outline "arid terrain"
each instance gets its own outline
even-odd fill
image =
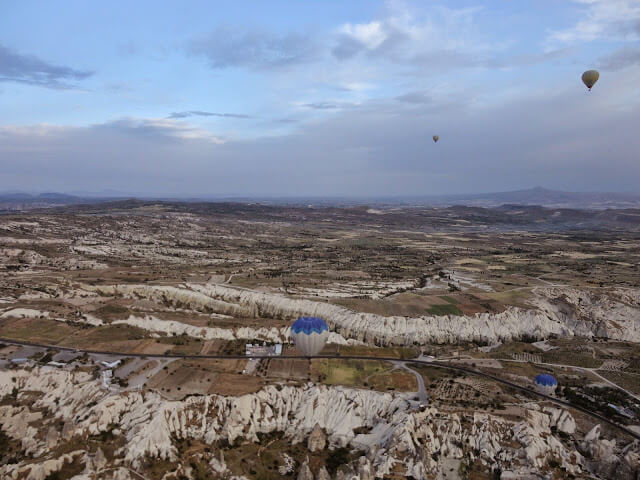
[[[453,206],[440,208],[267,206],[256,204],[131,201],[46,208],[0,215],[0,478],[39,480],[145,479],[170,480],[298,478],[303,480],[398,478],[432,479],[639,478],[640,467],[640,210],[577,210],[508,205],[495,208]],[[291,321],[302,315],[323,317],[331,328],[323,358],[300,359],[289,338]],[[541,373],[553,373],[559,384],[554,398],[542,398],[507,384],[535,391],[534,377]],[[246,355],[247,343],[271,353],[271,345],[283,344],[282,354],[262,359],[263,351]],[[451,370],[444,364],[472,371]]]

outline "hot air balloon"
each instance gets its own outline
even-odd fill
[[[329,331],[326,321],[321,318],[315,317],[299,317],[293,324],[291,328],[291,335],[298,350],[306,356],[313,356],[318,354],[323,348],[326,343],[328,337]]]
[[[535,377],[536,388],[537,387],[539,391],[548,395],[554,393],[558,385],[558,383],[555,377],[549,374],[540,374]]]
[[[439,136],[437,135],[435,135],[432,137],[434,142],[437,142],[439,140]]]
[[[595,70],[587,70],[589,71],[585,71],[582,75],[582,79],[583,83],[587,86],[588,90],[590,91],[594,84],[598,81],[599,77],[599,72]]]

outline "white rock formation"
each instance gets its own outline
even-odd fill
[[[283,464],[278,467],[278,472],[283,476],[284,476],[294,471],[295,461],[292,457],[283,452],[282,457]]]
[[[513,427],[514,439],[521,443],[525,450],[526,456],[530,464],[532,464],[541,469],[553,459],[559,459],[561,466],[567,471],[574,474],[581,472],[582,457],[578,452],[568,450],[556,437],[551,435],[551,416],[535,410],[527,410],[527,420],[518,424]]]
[[[6,311],[0,315],[0,318],[31,318],[48,317],[50,312],[45,312],[33,309],[21,308],[14,308]]]
[[[601,433],[600,425],[596,425],[585,435],[583,443],[582,442],[583,451],[592,458],[599,461],[603,461],[609,463],[616,460],[614,453],[616,441],[614,440],[600,439]]]
[[[316,480],[331,480],[330,476],[326,468],[322,467],[321,467],[316,475]]]
[[[297,480],[314,480],[314,476],[310,469],[308,459],[308,457],[303,464],[301,466],[298,473]]]
[[[576,424],[574,418],[570,415],[568,411],[557,408],[546,407],[542,410],[550,416],[550,427],[556,427],[558,431],[568,434],[574,434],[576,430]]]
[[[49,475],[62,469],[65,464],[74,462],[75,457],[83,456],[85,452],[83,450],[80,450],[65,454],[53,459],[48,459],[38,463],[31,463],[27,465],[11,469],[6,473],[11,472],[9,477],[1,477],[4,478],[10,478],[14,479],[23,478],[26,480],[45,480]],[[2,472],[2,467],[0,467],[0,472]]]
[[[22,474],[39,475],[54,471],[77,456],[84,458],[87,469],[94,470],[105,461],[97,452],[89,462],[83,450],[52,460],[46,458],[50,448],[36,429],[28,424],[35,420],[46,429],[65,423],[63,438],[79,437],[109,431],[123,440],[125,446],[116,453],[123,463],[113,467],[139,468],[149,456],[177,463],[179,459],[174,439],[194,440],[214,446],[222,439],[233,444],[240,441],[258,441],[258,433],[280,432],[293,443],[305,442],[314,429],[321,428],[326,434],[329,447],[347,446],[364,454],[352,467],[359,479],[381,478],[399,466],[415,478],[430,478],[442,471],[443,466],[478,460],[488,466],[497,465],[524,477],[544,469],[552,468],[552,460],[568,472],[579,474],[590,471],[593,462],[604,462],[622,472],[636,472],[634,463],[640,454],[640,445],[633,443],[620,447],[612,440],[602,439],[599,428],[592,430],[580,443],[585,456],[573,449],[574,442],[554,436],[551,426],[575,436],[575,422],[569,413],[555,408],[527,408],[524,420],[516,423],[488,413],[458,414],[428,408],[423,411],[411,411],[408,396],[347,388],[307,385],[303,387],[269,386],[256,393],[233,398],[214,395],[190,397],[182,401],[167,401],[153,391],[112,394],[104,393],[88,374],[36,368],[32,371],[24,370],[0,371],[0,397],[9,394],[15,384],[21,392],[38,393],[31,406],[3,405],[0,409],[0,424],[6,435],[21,442],[34,458],[33,462],[0,466],[0,478],[17,478]],[[207,458],[213,468],[229,473],[224,458],[214,451]],[[29,398],[20,393],[17,400]],[[368,433],[355,434],[363,428]]]
[[[34,438],[38,435],[38,430],[29,424],[42,420],[42,414],[39,412],[35,412],[23,407],[15,407],[8,405],[0,406],[0,424],[5,433],[11,437],[21,442],[22,448],[27,455],[39,455],[46,450],[46,443],[38,441]],[[0,395],[6,395],[11,391],[7,388],[7,392]]]
[[[575,290],[566,308],[559,308],[558,291],[546,288],[537,290],[537,309],[528,310],[512,307],[503,312],[494,314],[483,313],[472,316],[426,316],[411,318],[395,316],[389,317],[368,313],[356,312],[329,303],[289,298],[285,296],[216,284],[190,284],[180,287],[141,285],[89,286],[85,288],[107,295],[123,295],[135,298],[145,298],[199,311],[254,317],[265,317],[288,320],[303,315],[320,316],[328,321],[333,330],[345,338],[380,345],[407,345],[433,343],[454,343],[472,341],[493,343],[531,337],[543,339],[551,335],[568,336],[582,336],[607,335],[614,338],[640,342],[640,302],[635,297],[640,294],[627,292],[624,297],[616,293],[622,300],[636,299],[637,303],[628,305],[611,299],[601,301],[601,305],[586,293]],[[598,308],[590,317],[570,313],[582,303],[584,311],[589,311],[584,303],[587,299]],[[244,339],[250,334],[239,329],[231,334]],[[205,335],[225,335],[221,333],[203,331]],[[188,328],[172,325],[172,329]],[[266,331],[265,336],[277,335]],[[286,332],[278,332],[281,337]]]
[[[634,289],[617,289],[607,295],[573,288],[540,288],[535,290],[537,294],[533,303],[543,312],[551,318],[555,318],[569,326],[578,335],[605,337],[620,340],[635,342],[640,342],[640,290]]]
[[[326,436],[318,423],[313,430],[309,436],[307,440],[307,447],[309,451],[314,452],[321,451],[325,449],[326,443]]]
[[[134,326],[152,332],[173,335],[187,335],[195,338],[233,340],[239,339],[267,341],[272,342],[290,342],[290,328],[261,328],[239,327],[234,329],[211,327],[199,327],[171,320],[163,320],[151,315],[140,317],[131,315],[126,319],[113,321],[112,324],[124,324]],[[361,342],[351,339],[347,340],[334,332],[329,332],[328,343],[347,345],[361,344]],[[95,326],[101,326],[103,322],[90,314],[75,320]],[[61,321],[65,319],[55,319]]]

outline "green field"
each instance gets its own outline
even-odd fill
[[[598,373],[612,382],[640,396],[640,374],[622,372],[618,372],[608,371],[599,370]]]
[[[202,349],[203,343],[203,339],[190,337],[186,335],[180,335],[178,336],[173,336],[161,337],[155,340],[158,343],[175,346],[171,350],[171,354],[194,355],[198,355]]]
[[[365,387],[383,391],[388,390],[417,391],[417,383],[413,374],[402,369],[394,369],[392,365],[381,361],[350,360],[332,359],[312,360],[311,376],[320,382],[329,385],[341,385],[357,387]]]
[[[597,368],[601,366],[603,362],[601,359],[595,358],[589,353],[570,351],[564,351],[552,350],[554,351],[547,352],[542,355],[544,363],[551,363],[569,365],[586,368]]]
[[[361,346],[354,346],[329,344],[325,348],[322,353],[325,354],[332,354],[360,356],[385,357],[408,359],[417,357],[419,353],[418,349],[411,347],[383,347]]]
[[[448,315],[462,315],[462,311],[455,305],[451,304],[449,305],[435,305],[431,307],[426,312],[433,315],[441,316]]]
[[[69,336],[75,332],[73,328],[61,322],[47,319],[28,319],[30,320],[10,321],[0,321],[0,336],[12,339],[29,341],[39,343],[43,343],[56,344]]]

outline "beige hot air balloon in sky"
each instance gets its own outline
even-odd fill
[[[595,70],[587,70],[589,71],[585,71],[582,75],[582,80],[589,90],[590,91],[594,84],[598,81],[599,77],[599,72]]]
[[[437,135],[435,135],[432,137],[434,142],[437,142],[439,140],[439,136]]]

